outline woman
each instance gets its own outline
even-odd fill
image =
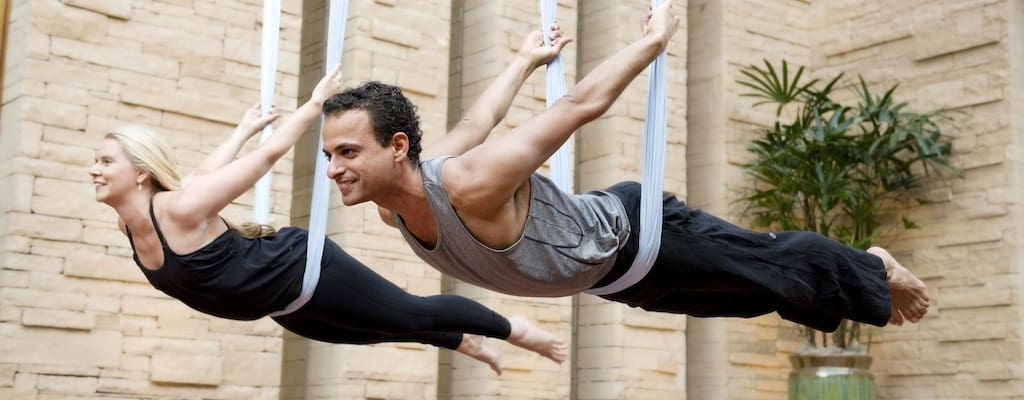
[[[119,225],[132,246],[134,259],[153,286],[199,311],[219,317],[240,320],[254,320],[283,309],[300,294],[305,265],[307,230],[289,227],[274,233],[260,227],[232,227],[218,215],[229,203],[244,192],[294,145],[305,129],[319,116],[323,101],[342,89],[340,67],[336,67],[319,82],[309,99],[251,154],[232,160],[246,140],[279,117],[275,112],[261,118],[256,107],[249,109],[235,133],[199,166],[191,178],[180,182],[168,155],[168,147],[158,136],[143,128],[127,127],[108,134],[96,153],[96,161],[90,172],[98,201],[113,207],[119,217]],[[500,357],[483,345],[483,336],[499,338],[560,363],[566,358],[566,344],[521,317],[505,318],[469,299],[450,295],[422,297],[410,295],[349,256],[331,241],[326,241],[318,286],[308,303],[291,313],[271,318],[294,333],[324,342],[358,344],[413,341],[452,349],[486,363],[500,375]]]

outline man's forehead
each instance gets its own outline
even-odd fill
[[[354,115],[351,111],[340,115],[332,117],[325,122],[325,129],[323,130],[325,139],[357,141],[362,141],[369,137],[372,138],[374,134],[372,124],[364,112],[359,113],[363,115]]]
[[[372,132],[368,133],[350,129],[338,129],[332,134],[328,134],[326,129],[324,136],[324,149],[328,151],[349,148],[364,147],[369,143],[374,141]]]

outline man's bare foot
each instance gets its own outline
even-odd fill
[[[912,273],[904,267],[885,249],[878,247],[872,247],[866,251],[882,259],[886,273],[886,279],[890,289],[892,306],[890,323],[901,326],[905,320],[916,323],[927,313],[929,305],[929,298],[925,284]]]
[[[489,365],[494,372],[500,376],[502,372],[501,365],[501,357],[496,353],[485,345],[483,336],[470,334],[463,334],[463,339],[456,351],[483,362]]]
[[[506,341],[512,344],[537,353],[558,363],[564,362],[567,357],[567,345],[561,340],[557,338],[552,334],[538,327],[522,316],[513,316],[508,318],[511,325],[511,332]]]

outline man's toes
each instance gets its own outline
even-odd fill
[[[914,303],[902,311],[901,312],[907,319],[916,324],[920,319],[922,319],[927,312],[927,307],[923,306],[918,303]]]
[[[928,305],[926,304],[921,304],[917,310],[917,319],[919,320],[923,319],[928,312]]]
[[[898,326],[902,326],[902,325],[904,321],[903,317],[898,309],[894,308],[893,308],[891,312],[891,314],[889,322],[894,325]]]
[[[926,313],[928,312],[929,304],[927,300],[920,299],[914,302],[913,307],[914,312],[917,314],[918,318],[923,318]]]

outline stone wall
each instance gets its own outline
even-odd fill
[[[1019,186],[1019,135],[1014,135],[1011,76],[1015,41],[1020,39],[1011,35],[1021,21],[1016,1],[912,1],[893,4],[878,2],[845,1],[813,4],[814,71],[831,76],[841,71],[851,78],[861,74],[874,89],[886,88],[898,82],[898,100],[908,102],[910,110],[950,109],[964,113],[957,116],[959,130],[954,131],[954,160],[964,169],[964,178],[933,182],[918,195],[930,203],[912,208],[909,216],[920,228],[896,232],[883,238],[908,267],[923,276],[931,288],[935,306],[921,326],[877,330],[872,348],[881,397],[890,398],[1022,398],[1021,361],[1020,245],[1017,240],[1020,223]]]
[[[577,301],[575,393],[579,399],[613,399],[617,398],[678,399],[686,396],[685,317],[643,311],[582,294]],[[648,87],[648,76],[646,71],[631,83],[607,113],[579,130],[576,135],[577,192],[604,188],[620,181],[641,179],[641,154]],[[634,0],[626,1],[589,0],[580,2],[579,69],[581,78],[615,52],[638,38],[640,12],[649,6],[650,1]],[[686,194],[686,100],[687,8],[677,3],[675,12],[682,22],[667,50],[667,132],[664,189],[682,195]]]
[[[446,130],[447,81],[451,2],[446,0],[428,0],[407,2],[359,0],[350,0],[345,42],[342,57],[342,69],[346,82],[353,85],[369,80],[377,80],[398,85],[419,108],[425,146]],[[438,390],[438,350],[434,347],[411,343],[365,346],[325,344],[287,335],[284,359],[287,366],[283,377],[282,399],[390,398],[413,399],[434,399]],[[381,223],[375,206],[366,204],[344,208],[333,185],[327,235],[348,252],[381,275],[409,292],[419,295],[437,294],[440,290],[440,274],[422,264],[403,241],[397,231]],[[303,1],[303,20],[300,93],[308,93],[323,76],[325,21],[327,14],[324,1]],[[307,223],[311,182],[315,158],[322,154],[316,143],[320,127],[314,127],[297,145],[294,184],[298,189],[292,193],[293,208],[292,223],[302,227]]]
[[[142,124],[158,130],[171,142],[185,173],[223,139],[247,107],[259,100],[260,6],[240,1],[198,1],[194,2],[46,0],[13,2],[3,104],[2,135],[2,227],[0,311],[0,398],[135,397],[237,399],[277,399],[281,372],[282,330],[268,319],[252,322],[233,322],[202,315],[152,289],[129,257],[128,242],[116,228],[114,211],[94,201],[88,172],[96,147],[110,128],[125,124]],[[299,10],[287,3],[283,17],[277,105],[284,113],[294,109],[298,62]],[[287,159],[275,168],[272,223],[283,225],[289,214],[291,164]],[[251,197],[244,196],[224,214],[233,219],[248,219]]]
[[[233,322],[202,315],[150,287],[131,260],[127,241],[116,228],[114,212],[94,202],[87,174],[96,146],[111,127],[131,123],[154,127],[172,143],[185,173],[219,142],[258,95],[261,0],[12,0],[0,119],[0,398],[421,399],[657,399],[785,399],[788,356],[801,344],[795,327],[773,315],[752,319],[699,319],[645,312],[591,297],[540,299],[507,297],[444,278],[416,258],[396,232],[381,223],[373,206],[343,207],[333,194],[328,234],[351,254],[414,294],[456,293],[476,299],[506,315],[523,314],[572,342],[572,361],[561,366],[497,341],[490,341],[505,357],[505,375],[496,378],[485,365],[448,351],[415,344],[353,346],[320,344],[288,334],[271,321]],[[693,0],[675,5],[683,22],[669,49],[669,129],[665,188],[696,206],[743,225],[742,206],[734,203],[746,186],[741,166],[748,158],[746,147],[755,130],[769,122],[772,110],[752,105],[735,82],[742,66],[785,59],[808,67],[812,77],[863,76],[874,90],[900,82],[897,94],[913,111],[944,107],[962,112],[954,138],[954,156],[966,178],[935,179],[913,196],[928,202],[908,209],[919,229],[890,231],[881,241],[930,285],[935,306],[922,325],[870,330],[873,366],[882,399],[1024,399],[1021,346],[1020,209],[1024,87],[1024,4],[1016,0],[926,1]],[[539,25],[535,3],[508,0],[351,0],[342,70],[351,84],[372,79],[399,84],[419,107],[427,146],[443,134],[512,58],[527,31]],[[647,91],[646,74],[637,79],[607,114],[579,131],[573,145],[578,192],[640,177],[640,137]],[[578,38],[563,54],[569,85],[639,35],[637,20],[648,1],[562,0],[557,11],[564,31]],[[284,1],[276,104],[287,115],[323,74],[324,1]],[[272,224],[306,225],[317,128],[313,128],[274,170]],[[526,83],[496,135],[503,134],[545,108],[543,69]],[[249,219],[252,197],[246,194],[224,213],[233,220]]]
[[[540,18],[537,3],[512,0],[456,0],[452,2],[453,14],[458,16],[460,22],[452,25],[452,74],[448,126],[453,126],[486,88],[513,60],[527,34],[534,29],[539,29]],[[517,398],[556,399],[569,397],[570,385],[569,362],[559,365],[534,354],[497,342],[493,342],[504,353],[505,373],[495,380],[493,373],[483,365],[460,355],[452,356],[439,384],[443,385],[438,397],[456,399]],[[548,299],[512,297],[491,292],[474,286],[445,278],[444,291],[472,298],[505,315],[523,315],[568,341],[571,331],[571,298]],[[504,121],[491,134],[501,136],[545,107],[545,78],[541,67],[528,80],[517,95]],[[563,1],[557,11],[563,30],[572,34],[576,29],[576,1]],[[562,58],[567,71],[573,71],[576,59],[571,50]],[[424,132],[429,136],[437,137],[444,132]]]
[[[686,149],[688,159],[689,204],[741,225],[749,225],[743,215],[744,204],[737,202],[749,188],[742,166],[749,158],[747,147],[757,131],[770,123],[774,110],[769,107],[753,107],[754,99],[740,96],[746,89],[735,82],[741,78],[740,69],[751,65],[763,66],[764,59],[777,65],[784,59],[794,65],[807,65],[810,52],[808,42],[809,4],[805,1],[730,1],[690,1],[690,36],[688,102],[690,141]],[[747,320],[690,318],[688,324],[689,395],[695,398],[738,399],[785,399],[789,355],[800,343],[796,326],[771,315]]]

